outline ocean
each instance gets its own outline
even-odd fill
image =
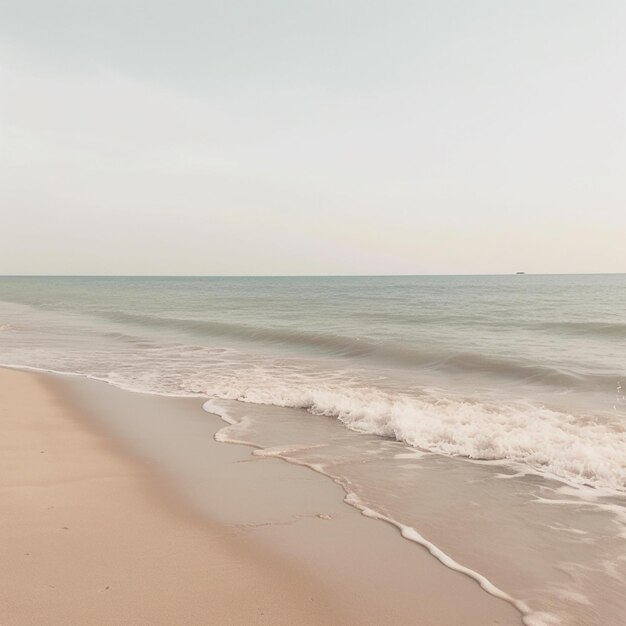
[[[218,440],[253,445],[258,456],[277,456],[323,473],[344,488],[347,502],[367,515],[396,525],[404,539],[422,544],[444,564],[473,577],[488,592],[511,600],[524,615],[526,624],[621,624],[626,611],[626,356],[626,275],[516,275],[508,276],[275,277],[0,277],[0,360],[3,364],[87,376],[138,392],[200,398],[206,409],[225,420]]]

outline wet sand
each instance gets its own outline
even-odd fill
[[[250,448],[214,442],[213,435],[224,423],[203,411],[199,400],[160,397],[127,392],[102,383],[71,377],[55,377],[0,369],[0,624],[140,624],[171,623],[200,624],[410,624],[455,625],[520,624],[520,616],[510,605],[485,593],[474,581],[441,565],[422,548],[400,540],[396,528],[364,517],[343,502],[342,488],[304,467],[296,467],[278,459],[253,457]]]

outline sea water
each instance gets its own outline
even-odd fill
[[[278,456],[320,471],[343,486],[348,502],[368,515],[396,524],[406,540],[420,542],[445,564],[473,577],[490,593],[503,594],[518,606],[528,624],[620,624],[626,612],[626,349],[626,275],[543,276],[538,275],[434,277],[288,277],[256,278],[0,277],[0,359],[1,363],[86,375],[136,391],[202,397],[206,408],[226,420],[218,438],[253,445],[258,455]]]

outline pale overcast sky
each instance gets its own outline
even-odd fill
[[[626,272],[626,1],[550,0],[264,1],[0,0],[0,273],[111,274],[343,274],[553,272]]]

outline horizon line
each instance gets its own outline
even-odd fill
[[[517,272],[482,273],[431,273],[415,274],[410,273],[396,274],[0,274],[0,278],[358,278],[429,277],[489,276],[518,276],[522,275],[541,276],[582,276],[605,275],[622,275],[626,273],[621,271],[611,272],[531,272],[519,271]]]

